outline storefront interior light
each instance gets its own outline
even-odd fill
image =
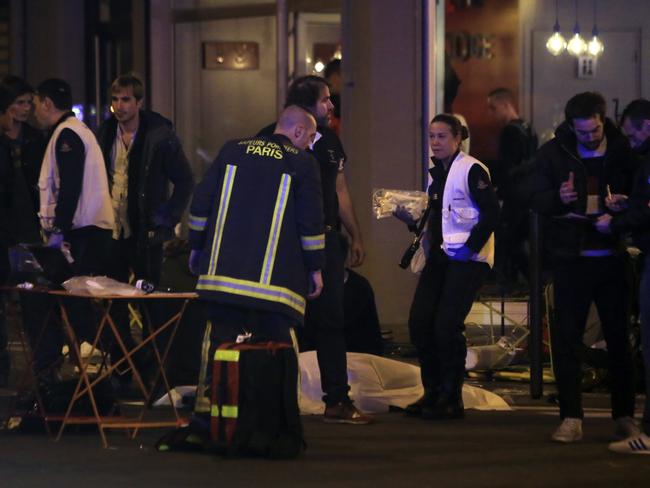
[[[578,21],[578,0],[575,0],[575,18],[574,35],[569,41],[567,45],[567,51],[571,54],[577,57],[583,55],[587,50],[587,44],[580,34],[580,27]]]
[[[560,32],[560,27],[558,17],[558,0],[556,0],[556,17],[555,24],[553,28],[554,33],[548,38],[546,45],[547,50],[554,56],[558,56],[565,50],[567,46],[567,42]]]
[[[601,54],[604,50],[604,45],[598,37],[596,33],[595,33],[590,41],[589,41],[587,50],[590,55],[595,57]]]
[[[567,51],[571,54],[577,57],[582,55],[586,52],[587,48],[587,44],[580,34],[578,29],[574,34],[574,35],[569,41],[567,45]]]
[[[597,5],[597,0],[593,0],[594,20],[594,26],[592,30],[592,39],[589,41],[587,49],[588,53],[592,56],[595,57],[601,54],[604,50],[604,45],[598,36],[599,32],[597,26],[597,13],[596,9]]]

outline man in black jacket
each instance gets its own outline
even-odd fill
[[[599,233],[592,222],[606,211],[616,212],[621,208],[606,198],[610,194],[628,194],[634,169],[634,162],[626,139],[605,116],[606,105],[602,95],[586,91],[571,98],[565,106],[565,121],[556,129],[555,138],[543,145],[537,153],[535,186],[532,198],[532,208],[549,218],[550,265],[553,273],[554,295],[554,315],[551,325],[553,364],[557,384],[562,422],[551,438],[558,442],[574,442],[582,439],[581,366],[584,350],[582,337],[590,304],[594,302],[598,311],[607,345],[612,375],[612,415],[616,422],[616,436],[623,438],[639,431],[633,420],[634,398],[632,357],[628,340],[627,314],[628,292],[625,263],[620,238]]]
[[[163,255],[163,243],[173,238],[175,226],[179,221],[188,203],[193,187],[193,176],[181,144],[174,132],[171,122],[157,113],[143,109],[144,89],[142,82],[135,75],[122,75],[113,82],[110,89],[112,116],[99,128],[97,136],[106,163],[115,219],[109,269],[111,277],[123,282],[128,282],[131,274],[137,279],[143,279],[157,285],[160,279]],[[127,308],[123,306],[116,310],[114,305],[114,315],[123,339],[132,345]],[[119,358],[122,352],[113,347],[112,354]],[[174,186],[170,196],[168,190],[170,181]]]
[[[38,218],[39,198],[38,179],[45,149],[45,140],[42,132],[32,127],[26,122],[32,112],[33,88],[22,79],[15,76],[7,76],[2,81],[3,96],[12,100],[3,117],[11,119],[11,124],[0,131],[0,155],[2,168],[0,177],[3,187],[2,204],[6,219],[6,234],[2,239],[0,283],[6,278],[7,266],[7,246],[19,243],[41,243],[40,226]],[[24,294],[20,297],[24,321],[35,320],[40,321],[45,311],[44,299],[37,295]],[[10,367],[9,354],[6,350],[6,330],[4,324],[4,317],[0,311],[0,386],[7,383]]]
[[[0,146],[0,286],[4,285],[9,273],[8,248],[12,241],[10,227],[10,197],[11,174],[12,170],[10,156],[5,147]],[[4,300],[4,294],[0,290],[0,387],[6,387],[8,383],[10,364],[10,357],[7,348],[7,335]],[[0,133],[4,135],[11,129],[13,119],[9,109],[14,99],[11,92],[7,86],[3,84],[0,87]]]
[[[646,378],[646,400],[643,418],[644,433],[610,444],[610,449],[616,452],[639,454],[650,454],[650,383],[650,299],[650,260],[647,256],[650,252],[650,101],[643,99],[636,99],[625,108],[621,119],[623,130],[640,161],[640,165],[629,200],[622,195],[618,198],[627,204],[627,209],[624,213],[613,216],[607,213],[598,218],[596,225],[599,231],[605,234],[613,233],[618,235],[631,231],[635,244],[642,250],[643,268],[639,292],[639,304],[641,315],[641,324],[642,348]],[[616,194],[608,198],[616,200]]]
[[[321,377],[322,390],[325,394],[323,400],[326,404],[324,419],[328,423],[368,424],[372,420],[358,410],[348,397],[347,363],[344,324],[343,294],[345,257],[342,251],[341,223],[350,235],[350,265],[354,267],[362,264],[365,254],[360,231],[346,182],[344,171],[347,159],[340,140],[334,131],[327,126],[327,118],[333,107],[327,82],[322,78],[315,76],[304,76],[295,80],[290,86],[285,106],[296,105],[310,112],[316,120],[318,125],[314,143],[310,145],[309,151],[319,163],[322,189],[326,241],[325,245],[326,263],[323,271],[324,289],[319,298],[308,303],[305,321],[305,334],[315,346]],[[275,128],[271,125],[261,130],[258,135],[270,135]]]
[[[209,302],[208,315],[212,323],[212,346],[235,340],[239,334],[252,333],[254,341],[271,341],[291,342],[290,328],[302,325],[307,298],[316,298],[322,290],[321,270],[325,261],[322,202],[318,168],[313,158],[304,150],[313,139],[317,125],[311,115],[299,107],[291,106],[283,110],[273,135],[232,141],[226,143],[196,189],[192,202],[189,222],[191,247],[190,270],[199,275],[197,290],[201,299]]]
[[[12,92],[15,98],[10,108],[14,120],[11,128],[2,139],[2,143],[8,145],[13,165],[16,170],[16,185],[20,185],[20,200],[15,195],[13,205],[20,216],[21,223],[16,221],[16,225],[20,225],[25,233],[29,233],[29,241],[37,241],[40,237],[38,231],[39,227],[37,213],[39,206],[39,199],[38,180],[46,144],[43,132],[33,127],[27,122],[32,111],[34,89],[24,80],[16,76],[7,76],[2,81]],[[30,197],[25,200],[21,197]]]
[[[525,244],[528,238],[528,215],[526,202],[522,202],[518,193],[519,187],[515,178],[517,172],[522,170],[521,166],[531,159],[538,146],[537,136],[531,125],[522,119],[515,107],[514,93],[506,88],[497,88],[488,94],[488,106],[494,118],[501,127],[499,139],[497,158],[490,168],[498,195],[502,203],[499,226],[496,232],[495,269],[498,273],[498,277],[506,287],[516,285],[520,274],[527,279],[528,275],[528,255]]]

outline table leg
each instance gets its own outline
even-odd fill
[[[145,406],[150,409],[153,399],[152,397],[155,391],[159,378],[162,378],[166,392],[176,419],[176,423],[180,423],[181,419],[172,397],[171,392],[171,387],[164,369],[164,365],[166,361],[182,317],[189,301],[185,299],[179,312],[174,315],[164,323],[154,329],[152,322],[148,320],[152,327],[151,334],[146,340],[151,342],[158,367],[150,390],[145,399]],[[157,336],[171,326],[171,330],[162,358],[155,340]],[[138,427],[136,427],[133,434],[133,438],[137,435]]]
[[[78,367],[80,372],[80,378],[78,382],[74,393],[70,401],[55,441],[59,441],[69,419],[73,407],[76,402],[81,396],[79,392],[82,384],[85,384],[87,390],[86,392],[89,398],[102,441],[103,447],[108,447],[107,440],[103,428],[102,419],[98,410],[87,372],[88,364],[84,365],[76,335],[70,321],[62,298],[57,298],[61,314],[64,331],[67,335],[72,356]],[[112,302],[110,299],[106,309],[106,314],[102,319],[98,328],[97,333],[92,346],[95,349],[105,325],[105,319]]]

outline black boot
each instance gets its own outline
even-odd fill
[[[462,384],[463,386],[462,376],[457,375],[441,385],[441,388],[435,403],[430,406],[423,406],[421,414],[421,418],[431,420],[458,419],[464,417],[464,406],[462,398]]]
[[[464,418],[464,406],[462,400],[446,398],[441,397],[431,406],[423,406],[420,416],[422,419],[433,420],[458,419]]]
[[[436,393],[430,390],[425,390],[424,395],[415,402],[411,404],[407,405],[404,411],[406,417],[420,417],[424,408],[427,407],[431,408],[436,402]]]

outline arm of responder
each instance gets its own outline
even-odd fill
[[[301,153],[305,161],[298,165],[299,172],[297,180],[295,194],[296,224],[300,237],[304,263],[308,271],[312,272],[322,269],[325,263],[325,255],[324,250],[325,246],[324,223],[322,192],[319,169],[315,159],[307,153]]]
[[[298,175],[295,194],[296,223],[300,238],[304,262],[309,274],[309,286],[308,299],[314,299],[320,295],[323,285],[321,271],[325,263],[325,247],[324,220],[322,196],[322,188],[320,178],[320,172],[316,160],[309,154],[303,152],[304,162],[298,166]]]
[[[79,198],[81,194],[84,170],[85,148],[81,138],[73,131],[67,128],[62,130],[56,142],[56,163],[58,167],[60,178],[60,186],[57,201],[54,227],[65,233],[71,228],[74,215],[76,211]]]
[[[221,158],[222,150],[205,174],[201,182],[196,186],[192,200],[188,222],[189,232],[188,238],[191,250],[189,265],[191,274],[199,274],[199,264],[201,252],[204,248],[208,223],[208,219],[211,213],[213,204],[217,199],[217,194],[222,186],[218,183],[221,177]]]
[[[468,176],[468,182],[471,198],[479,210],[479,221],[473,228],[465,244],[465,246],[475,253],[480,251],[494,231],[498,223],[499,215],[499,205],[497,196],[488,174],[480,165],[474,164],[470,170]]]

